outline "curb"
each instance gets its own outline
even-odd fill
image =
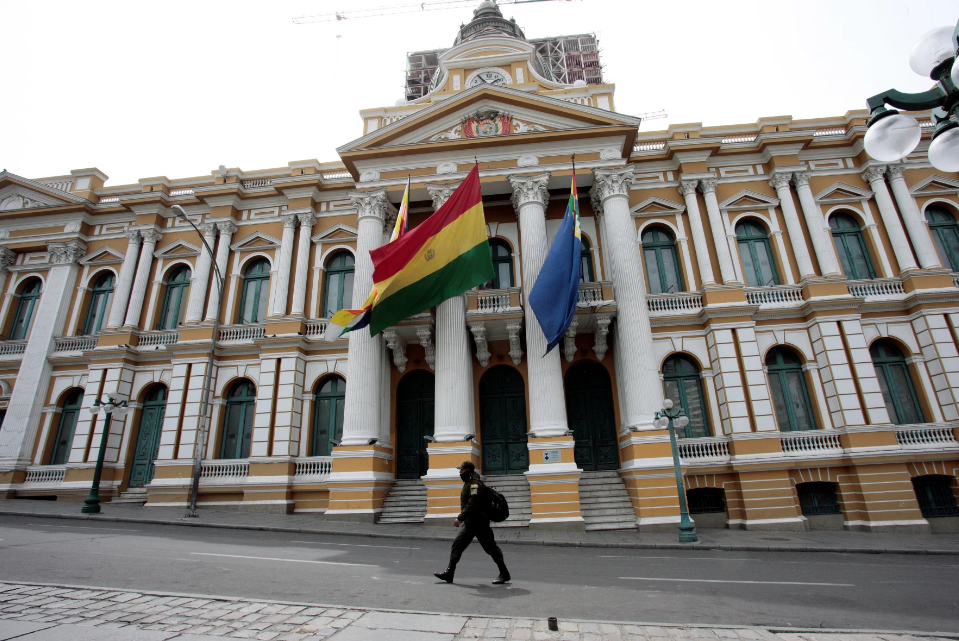
[[[553,541],[515,540],[496,538],[497,544],[612,549],[711,550],[751,552],[802,552],[825,553],[925,555],[959,556],[959,550],[932,550],[913,548],[870,548],[815,546],[777,546],[692,543],[688,544],[670,543],[605,543],[585,541]],[[23,517],[174,526],[272,532],[281,533],[319,535],[452,542],[455,536],[381,533],[373,532],[348,532],[315,528],[300,528],[221,523],[206,523],[194,521],[69,514],[56,514],[0,510],[0,516],[19,516]]]

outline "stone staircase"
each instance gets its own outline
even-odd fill
[[[493,528],[516,527],[528,527],[531,517],[531,506],[530,487],[526,475],[506,475],[502,476],[495,476],[483,477],[484,483],[504,495],[509,505],[510,515],[506,521],[491,524]]]
[[[581,514],[585,521],[586,531],[606,530],[637,529],[637,523],[635,513],[623,480],[615,470],[607,471],[583,471],[579,484]]]
[[[146,487],[136,487],[134,488],[130,488],[126,491],[121,493],[110,501],[113,504],[122,504],[126,503],[131,504],[145,504],[148,498]]]
[[[378,523],[423,523],[427,510],[427,491],[424,482],[420,479],[397,479],[394,484],[384,502]]]

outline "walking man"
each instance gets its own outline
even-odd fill
[[[487,510],[489,492],[475,471],[475,465],[470,461],[465,461],[458,469],[464,483],[461,495],[461,512],[453,522],[454,527],[464,526],[453,542],[448,569],[433,574],[438,578],[452,584],[456,566],[463,552],[470,544],[474,537],[478,539],[484,551],[491,556],[498,568],[500,574],[492,583],[497,585],[509,582],[511,578],[505,563],[502,551],[495,542]]]

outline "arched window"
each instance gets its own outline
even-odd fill
[[[906,424],[923,423],[924,419],[909,370],[902,352],[891,343],[884,341],[878,341],[870,347],[870,352],[880,387],[891,421],[897,424]]]
[[[581,282],[595,282],[595,278],[592,258],[591,247],[588,239],[582,235],[581,242],[582,247],[581,252]]]
[[[349,252],[343,251],[335,254],[327,261],[325,271],[326,275],[325,280],[323,317],[330,318],[339,310],[352,308],[352,295],[355,264],[353,255]]]
[[[34,278],[27,281],[23,286],[20,293],[19,301],[10,336],[10,340],[18,340],[27,338],[39,301],[41,294],[42,283],[39,278]]]
[[[753,287],[779,285],[778,276],[766,232],[758,223],[750,220],[744,220],[736,225],[735,231],[747,286]]]
[[[186,266],[181,266],[172,271],[169,275],[166,282],[166,291],[162,309],[162,315],[157,329],[175,329],[182,320],[186,310],[187,294],[189,290],[191,274],[191,269]]]
[[[62,465],[68,461],[73,438],[80,412],[83,399],[83,390],[77,389],[68,395],[63,405],[56,435],[49,461],[49,465]]]
[[[774,405],[780,431],[795,431],[817,429],[811,403],[801,363],[794,353],[784,348],[775,348],[767,355],[766,362]]]
[[[110,310],[114,288],[114,276],[112,272],[106,272],[96,280],[91,291],[90,302],[84,327],[83,334],[88,335],[96,334],[102,329]]]
[[[333,441],[339,442],[342,438],[345,398],[346,381],[337,375],[328,379],[320,386],[315,395],[315,402],[311,456],[331,456]]]
[[[514,286],[513,265],[513,260],[510,248],[506,243],[501,240],[495,239],[489,239],[489,245],[494,271],[494,277],[483,286],[484,289],[506,289]]]
[[[239,324],[249,324],[263,322],[266,316],[268,296],[269,292],[270,264],[266,259],[258,259],[249,265],[244,272],[244,279],[240,307]]]
[[[681,407],[690,421],[683,430],[677,431],[677,438],[697,438],[710,436],[709,424],[704,399],[700,370],[692,360],[684,356],[676,355],[667,360],[663,366],[664,390],[665,396]]]
[[[875,272],[860,229],[853,218],[844,214],[834,214],[829,221],[835,246],[845,274],[849,279],[856,280],[875,278]]]
[[[925,212],[934,243],[941,256],[946,260],[953,271],[959,271],[959,226],[951,213],[943,207],[935,206],[928,206]]]
[[[256,392],[252,382],[245,380],[241,380],[234,384],[227,397],[223,437],[220,455],[220,459],[244,459],[249,457],[252,439],[253,424],[255,411]]]
[[[643,232],[641,239],[646,275],[650,294],[659,294],[683,291],[683,285],[679,270],[674,238],[669,232],[661,228],[653,227]]]
[[[959,515],[959,509],[952,486],[954,482],[954,478],[944,475],[928,475],[913,478],[912,481],[923,518],[955,517]]]

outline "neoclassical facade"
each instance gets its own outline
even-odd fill
[[[669,397],[691,417],[678,439],[688,502],[699,527],[948,531],[959,521],[959,176],[939,173],[927,161],[928,127],[917,152],[897,164],[877,163],[864,153],[865,110],[813,121],[779,117],[733,126],[672,125],[665,131],[639,132],[640,120],[615,111],[614,86],[595,76],[564,85],[547,72],[534,44],[490,2],[482,2],[449,49],[439,51],[429,90],[412,100],[361,112],[363,135],[339,148],[337,162],[295,161],[286,167],[251,171],[221,166],[207,177],[155,177],[113,187],[98,168],[35,180],[0,172],[0,409],[0,486],[7,497],[81,499],[89,488],[105,422],[89,408],[108,393],[128,401],[134,411],[110,424],[101,495],[151,506],[186,505],[197,452],[202,462],[199,503],[271,512],[316,512],[317,518],[446,524],[458,511],[457,463],[469,459],[512,498],[514,527],[673,529],[679,518],[668,432],[653,425],[654,414]],[[370,250],[386,243],[407,179],[412,180],[410,225],[418,225],[443,203],[478,161],[495,279],[419,314],[373,337],[364,329],[335,342],[322,341],[327,319],[340,308],[360,306],[373,285]],[[583,275],[577,312],[561,346],[546,355],[544,335],[526,302],[566,208],[574,154],[582,215]],[[176,217],[172,206],[180,205],[199,230]]]

